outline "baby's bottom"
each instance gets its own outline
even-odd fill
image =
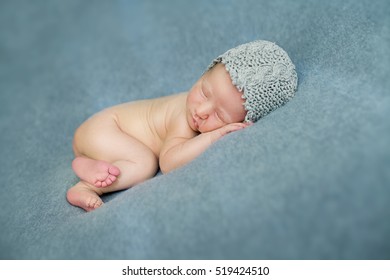
[[[75,134],[73,145],[74,152],[76,157],[72,164],[73,169],[80,179],[78,183],[68,190],[67,197],[68,201],[73,205],[80,207],[87,211],[91,211],[101,206],[103,203],[99,196],[105,193],[126,189],[155,175],[158,169],[158,160],[152,151],[142,143],[120,130],[115,120],[114,116],[106,112],[102,112],[94,116],[81,125],[77,130]]]

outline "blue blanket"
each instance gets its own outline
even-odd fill
[[[303,1],[188,1],[21,1],[5,0],[0,2],[0,173],[1,183],[0,206],[0,259],[390,259],[390,101],[389,97],[390,81],[390,5],[388,0]],[[130,189],[103,197],[105,205],[91,214],[69,205],[65,198],[67,189],[78,181],[71,168],[73,132],[84,120],[99,110],[122,102],[168,95],[189,89],[215,57],[231,47],[257,39],[273,41],[285,49],[297,67],[299,87],[295,98],[251,127],[224,137],[191,163],[166,175],[159,175]]]

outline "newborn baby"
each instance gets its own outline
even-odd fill
[[[284,104],[293,97],[297,87],[297,75],[293,64],[285,51],[273,43],[266,41],[255,41],[231,49],[214,60],[205,72],[189,91],[170,96],[121,104],[104,110],[94,115],[86,121],[76,130],[73,143],[75,158],[72,163],[73,170],[81,180],[67,191],[67,198],[70,203],[91,212],[103,204],[100,196],[105,193],[126,189],[154,176],[159,168],[165,174],[191,161],[203,152],[213,143],[228,133],[242,129]]]

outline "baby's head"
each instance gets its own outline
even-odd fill
[[[267,41],[258,40],[238,46],[217,57],[209,66],[207,70],[212,69],[216,64],[220,63],[224,64],[226,69],[230,76],[232,82],[242,94],[244,100],[244,107],[247,113],[244,121],[249,122],[255,122],[277,108],[283,105],[293,97],[297,88],[297,84],[298,80],[294,65],[286,52],[281,48],[275,44]]]
[[[199,79],[188,93],[187,102],[187,116],[189,124],[195,131],[206,132],[219,128],[229,123],[246,122],[255,122],[277,108],[283,105],[294,96],[297,86],[297,75],[293,64],[285,51],[273,43],[266,41],[255,41],[231,49],[214,59],[203,76]]]

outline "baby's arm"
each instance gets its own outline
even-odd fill
[[[192,138],[176,137],[174,136],[168,137],[161,151],[159,160],[160,168],[163,173],[167,173],[189,162],[194,159],[207,149],[210,145],[225,135],[231,132],[239,130],[248,126],[248,124],[240,123],[232,123],[224,126],[216,130],[200,134]]]

